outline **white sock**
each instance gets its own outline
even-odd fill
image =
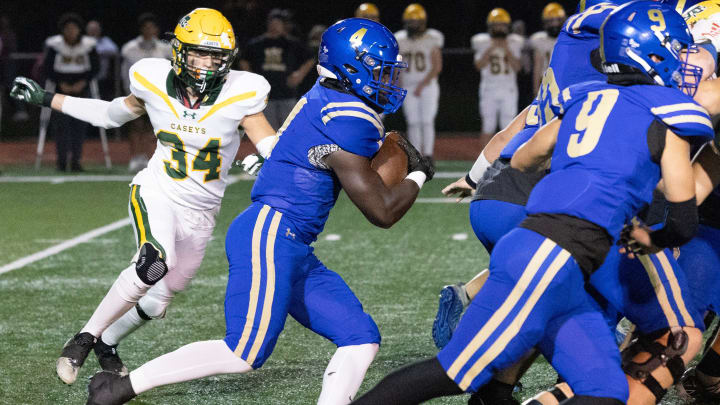
[[[364,344],[339,347],[333,356],[324,372],[322,390],[318,401],[318,405],[341,405],[348,404],[352,401],[360,386],[363,380],[367,370],[374,358],[379,348],[379,344]]]
[[[100,337],[108,326],[132,308],[151,286],[142,282],[136,274],[135,265],[133,264],[121,272],[121,273],[93,314],[81,332],[88,332],[96,337]]]
[[[165,279],[161,279],[147,291],[145,295],[139,299],[138,303],[107,328],[102,335],[102,340],[107,344],[112,346],[117,344],[124,338],[149,321],[141,317],[137,309],[138,305],[147,317],[154,319],[159,319],[164,317],[167,306],[169,305],[174,295],[167,285]]]
[[[423,145],[422,132],[421,125],[417,124],[408,124],[407,129],[408,134],[408,138],[410,142],[416,149],[422,153]]]
[[[425,156],[433,156],[434,150],[435,136],[435,132],[434,123],[422,123],[422,132],[423,140],[421,153]]]
[[[112,346],[117,345],[120,341],[143,325],[149,321],[140,317],[135,306],[132,306],[125,314],[110,325],[102,334],[102,339],[105,344]]]
[[[138,394],[159,386],[188,381],[218,374],[239,373],[244,373],[252,370],[251,366],[232,352],[223,340],[212,340],[192,343],[150,361],[130,373],[130,379],[134,392]]]

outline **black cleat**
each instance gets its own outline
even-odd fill
[[[88,400],[86,405],[120,405],[126,403],[136,396],[131,384],[129,376],[121,376],[117,374],[105,371],[100,371],[91,378],[88,388]]]
[[[491,380],[489,383],[483,386],[476,392],[472,394],[468,401],[468,405],[521,405],[512,395],[513,389],[512,385],[500,383],[495,380]]]
[[[117,352],[117,345],[112,346],[108,345],[99,338],[94,347],[94,351],[102,370],[118,374],[124,376],[128,374],[128,370],[123,363]]]
[[[715,378],[707,376],[697,371],[695,367],[691,367],[683,375],[677,387],[678,394],[681,398],[689,403],[720,403],[720,378]]]
[[[90,351],[96,343],[96,338],[91,334],[87,332],[83,333],[79,333],[65,343],[61,355],[57,360],[56,365],[56,372],[61,381],[67,384],[73,384],[77,377],[79,370],[82,366]]]

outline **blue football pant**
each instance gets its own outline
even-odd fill
[[[290,221],[283,219],[283,214],[266,205],[255,203],[238,216],[230,226],[226,239],[226,252],[229,264],[229,276],[225,300],[226,334],[225,341],[232,351],[254,368],[260,368],[273,351],[275,344],[289,314],[304,326],[340,346],[380,343],[380,336],[377,326],[369,315],[364,312],[361,303],[340,276],[323,265],[313,253],[313,248],[304,243],[293,240],[297,232]]]
[[[491,256],[490,275],[486,284],[472,302],[449,343],[437,356],[449,376],[463,390],[473,392],[489,381],[495,372],[509,366],[536,345],[577,395],[613,398],[626,402],[628,395],[628,387],[614,339],[597,304],[585,291],[582,271],[567,251],[558,246],[551,240],[525,228],[516,228],[498,242]]]

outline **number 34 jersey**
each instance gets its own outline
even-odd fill
[[[158,187],[169,198],[178,204],[195,209],[211,209],[219,205],[228,182],[228,171],[234,161],[241,139],[239,129],[240,121],[246,116],[263,111],[266,105],[270,86],[262,76],[245,71],[231,71],[222,87],[206,95],[198,109],[187,108],[178,100],[174,83],[175,75],[168,59],[148,58],[139,61],[132,66],[129,73],[131,93],[143,101],[158,141],[155,151],[146,168],[136,175],[132,182],[136,184]]]

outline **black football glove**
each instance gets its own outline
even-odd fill
[[[433,178],[435,171],[434,165],[432,161],[429,157],[422,156],[418,150],[403,136],[399,136],[398,144],[406,154],[408,158],[408,173],[416,171],[422,171],[426,176],[426,181],[429,181]]]
[[[647,255],[648,253],[645,248],[636,241],[630,236],[635,224],[625,224],[621,232],[620,237],[616,244],[625,248],[627,252],[630,252],[636,255]]]

